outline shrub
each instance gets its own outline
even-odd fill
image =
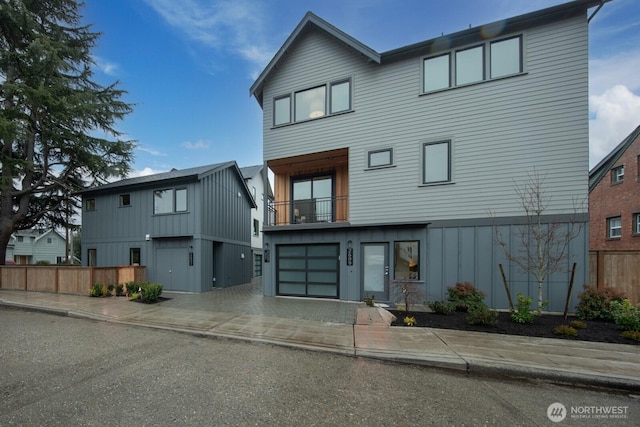
[[[126,288],[131,300],[135,300],[137,298],[133,298],[133,294],[139,294],[139,298],[143,301],[148,302],[154,302],[158,299],[162,292],[162,285],[148,282],[129,282],[125,284]]]
[[[90,290],[90,296],[93,297],[101,297],[103,294],[103,285],[99,283],[97,283],[93,285],[93,286]]]
[[[474,325],[493,325],[497,323],[498,317],[498,313],[496,310],[492,310],[483,302],[481,302],[468,306],[468,311],[467,322]]]
[[[375,307],[374,298],[376,296],[372,295],[369,297],[365,297],[364,300],[365,304],[370,307]]]
[[[117,284],[115,287],[117,297],[123,295],[124,284]]]
[[[517,297],[517,308],[511,310],[511,317],[514,322],[523,324],[526,323],[533,323],[536,316],[538,312],[531,310],[531,305],[533,301],[533,297],[529,296],[525,296],[518,292]]]
[[[630,300],[625,299],[621,302],[615,300],[610,302],[610,308],[614,322],[620,328],[625,331],[640,331],[640,304],[635,306],[631,304]]]
[[[627,339],[635,340],[636,341],[640,341],[640,331],[624,331],[622,334],[623,337]]]
[[[410,312],[410,306],[422,303],[424,302],[424,292],[420,283],[416,281],[408,280],[395,280],[390,283],[392,294],[396,301],[403,301],[406,312]]]
[[[568,325],[564,324],[558,326],[553,329],[553,333],[556,335],[565,336],[577,336],[577,330],[574,328]]]
[[[484,301],[485,294],[469,282],[458,282],[455,286],[447,288],[448,296],[448,301],[454,305],[456,311],[461,311],[465,312],[469,310],[470,307],[479,303],[484,304],[483,299]]]
[[[621,302],[626,298],[626,294],[622,291],[607,287],[597,288],[594,286],[587,286],[583,292],[578,295],[579,301],[576,310],[576,314],[581,318],[587,320],[602,320],[609,321],[613,319],[610,307],[611,301],[617,301]]]
[[[416,320],[415,317],[411,316],[405,316],[403,320],[404,324],[408,326],[413,326],[416,324]]]
[[[426,303],[428,306],[434,313],[439,314],[448,314],[452,311],[453,311],[455,307],[451,304],[444,301],[435,301],[431,302]]]
[[[572,327],[576,329],[585,329],[587,326],[585,322],[578,320],[574,320],[569,323],[569,325]]]

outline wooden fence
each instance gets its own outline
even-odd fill
[[[73,294],[88,294],[92,286],[97,283],[108,284],[115,284],[146,280],[146,266],[92,267],[57,265],[44,266],[38,265],[13,265],[9,266],[0,266],[0,289]]]
[[[603,287],[608,287],[623,290],[634,305],[640,303],[640,251],[589,251],[589,283],[597,285],[598,288]]]

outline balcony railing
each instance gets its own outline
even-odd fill
[[[274,202],[269,202],[267,226],[277,226],[295,224],[328,223],[339,222],[346,222],[348,218],[348,196],[339,196],[335,197],[320,198]]]

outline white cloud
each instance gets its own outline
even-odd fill
[[[592,118],[590,122],[590,167],[594,166],[626,137],[632,131],[640,124],[640,95],[634,93],[623,85],[615,85],[600,95],[591,95],[589,101]]]
[[[247,0],[218,1],[214,2],[201,0],[145,0],[149,5],[172,27],[184,33],[185,36],[206,46],[218,49],[227,49],[256,65],[264,66],[269,59],[263,52],[267,51],[260,41],[262,22],[261,3]]]
[[[612,87],[616,84],[622,85],[634,92],[640,90],[640,59],[640,49],[633,51],[622,52],[610,57],[603,58],[591,59],[589,63],[590,83],[590,93],[593,95],[601,94]]]
[[[93,56],[93,60],[97,68],[107,75],[112,76],[116,76],[117,72],[119,71],[119,67],[116,63],[110,62],[98,56]]]
[[[143,168],[145,169],[131,171],[128,176],[128,178],[132,178],[137,177],[152,175],[163,172],[165,171],[162,171],[154,170],[148,167]]]
[[[150,154],[154,156],[166,156],[166,153],[163,153],[157,150],[140,145],[139,145],[135,148],[139,151],[141,151]]]
[[[201,140],[198,141],[194,143],[193,143],[189,141],[186,141],[181,144],[184,148],[191,150],[207,149],[209,148],[209,144]]]

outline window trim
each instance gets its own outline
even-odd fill
[[[616,217],[611,217],[607,218],[607,238],[610,239],[620,239],[622,236],[622,221],[621,216],[614,216]],[[619,225],[615,227],[612,227],[612,223],[611,225],[612,220],[618,220]],[[618,230],[619,234],[614,236],[612,232],[614,229]]]
[[[85,199],[85,211],[95,211],[96,209],[96,202],[95,198]]]
[[[127,194],[120,194],[119,197],[119,207],[131,207],[131,197],[130,193],[125,193]],[[125,201],[124,197],[128,198],[128,203],[124,203]]]
[[[301,123],[339,115],[353,111],[353,76],[332,80],[326,82],[296,90],[273,97],[272,126],[275,128]],[[313,89],[324,88],[324,114],[317,117],[307,117],[298,119],[296,116],[296,95],[306,91],[315,90]],[[332,91],[333,87],[344,83],[348,83],[349,105],[346,110],[332,111]],[[276,102],[285,98],[289,98],[289,122],[276,123]]]
[[[420,95],[426,95],[439,92],[503,79],[526,74],[525,33],[517,33],[473,44],[461,46],[444,50],[421,58],[421,80]],[[513,39],[520,39],[519,48],[520,57],[519,59],[520,71],[516,73],[492,77],[491,72],[491,63],[492,53],[491,48],[493,44]],[[483,46],[483,52],[482,56],[483,60],[483,76],[482,80],[460,84],[457,81],[457,53]],[[447,87],[429,90],[425,90],[425,62],[445,55],[449,55],[449,86]]]
[[[397,281],[406,280],[417,281],[421,280],[420,277],[421,270],[420,265],[420,240],[395,240],[393,243],[393,262],[394,266],[393,275],[393,280]],[[415,277],[411,276],[410,277],[400,278],[397,276],[398,272],[398,259],[399,257],[397,245],[401,243],[415,243],[417,247],[416,248],[417,253],[415,254],[416,262],[416,266]],[[407,265],[409,269],[409,273],[411,274],[411,263],[407,261]],[[411,258],[413,259],[414,255],[412,254]]]
[[[421,143],[421,179],[420,181],[422,186],[428,186],[448,184],[453,183],[453,173],[452,144],[453,144],[452,139],[440,139],[438,140],[429,141]],[[438,145],[439,144],[447,144],[447,155],[448,159],[447,166],[447,179],[442,181],[425,181],[426,161],[426,155],[425,148],[428,146]]]
[[[260,233],[260,229],[259,220],[254,218],[253,221],[253,234],[252,232],[253,237],[259,237]]]
[[[611,180],[612,184],[618,184],[623,182],[624,180],[624,165],[620,165],[611,169]],[[620,173],[617,172],[622,172]]]
[[[421,62],[422,86],[422,93],[431,93],[450,89],[453,87],[452,82],[452,66],[451,51],[447,51],[449,52],[439,54],[434,56],[424,57]],[[426,90],[425,86],[426,82],[426,69],[425,65],[427,61],[443,57],[448,56],[447,67],[447,86],[439,88],[434,89]]]
[[[636,235],[640,235],[640,213],[634,213],[633,216],[633,229],[632,227],[633,233],[631,234]]]
[[[187,187],[173,187],[171,188],[156,189],[152,190],[153,204],[153,215],[162,215],[177,214],[181,214],[189,212],[189,193]],[[156,192],[171,192],[171,211],[156,212]],[[176,196],[178,191],[185,191],[185,208],[182,210],[178,210],[178,201]]]
[[[394,165],[394,159],[393,148],[385,148],[383,149],[379,149],[371,150],[367,152],[367,169],[377,169],[386,168],[390,167]],[[371,158],[372,154],[384,153],[385,152],[389,152],[389,163],[372,165]]]
[[[142,265],[141,258],[141,253],[142,255],[141,248],[139,247],[131,247],[129,251],[129,255],[130,259],[129,265]],[[134,253],[137,253],[138,259],[138,263],[134,263]]]

